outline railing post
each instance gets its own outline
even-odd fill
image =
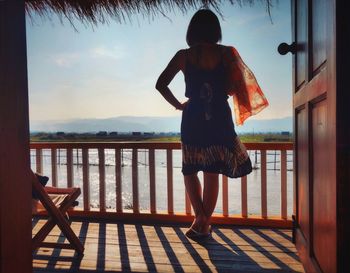
[[[79,149],[76,149],[76,165],[79,166]]]
[[[261,150],[261,212],[262,218],[267,218],[267,176],[266,167],[267,169],[266,162],[266,150]]]
[[[133,200],[133,212],[135,213],[139,213],[139,200],[138,181],[138,151],[135,147],[133,150],[132,148],[132,188],[133,196],[132,194]]]
[[[173,164],[172,151],[171,149],[167,149],[167,189],[168,207],[168,214],[172,214],[174,213],[173,202]]]
[[[156,205],[156,192],[155,173],[155,151],[154,149],[150,149],[149,152],[149,170],[150,188],[150,211],[153,215],[154,214],[157,212]]]
[[[115,187],[116,193],[116,208],[117,212],[121,213],[123,212],[122,199],[122,178],[121,159],[121,150],[119,149],[115,149],[115,175],[116,189]]]
[[[224,175],[222,175],[222,199],[223,205],[222,203],[223,211],[223,216],[227,217],[229,216],[228,201],[228,177]]]
[[[247,195],[247,176],[243,176],[245,177],[241,177],[241,213],[242,217],[247,217],[248,215]]]
[[[42,149],[36,149],[36,172],[38,173],[42,173],[43,169],[43,163],[42,156],[43,154]]]
[[[280,167],[281,173],[281,215],[282,219],[287,219],[287,155],[286,150],[282,150],[281,153],[281,169]]]
[[[66,151],[66,155],[67,171],[67,186],[70,187],[68,188],[73,187],[73,150],[72,148],[68,148]]]
[[[57,150],[54,148],[52,148],[51,151],[51,177],[52,185],[53,187],[57,187],[57,182],[58,178],[57,171]]]
[[[99,148],[98,150],[99,166],[99,189],[100,207],[100,211],[104,212],[105,210],[106,212],[106,206],[105,195],[106,197],[105,190],[106,187],[105,182],[105,151],[103,148]]]
[[[90,209],[90,196],[89,177],[89,149],[85,148],[84,147],[82,151],[83,171],[83,197],[84,209],[85,211],[89,211]]]

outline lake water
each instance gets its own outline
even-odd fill
[[[280,155],[280,151],[267,151],[267,203],[268,215],[280,215],[280,194],[281,188]],[[260,156],[259,151],[248,151],[253,164],[257,168],[247,177],[248,201],[248,214],[260,214],[261,210],[261,201]],[[166,150],[156,150],[155,156],[156,168],[156,193],[157,211],[167,210],[167,187]],[[149,173],[148,162],[148,153],[144,150],[139,150],[138,157],[139,197],[140,209],[147,211],[150,207]],[[185,191],[181,169],[181,150],[173,150],[173,176],[174,198],[174,208],[175,212],[185,212]],[[115,157],[114,150],[105,149],[106,195],[106,204],[107,208],[115,208],[116,199],[115,190]],[[131,157],[131,150],[124,149],[122,153],[122,191],[123,207],[130,208],[132,203],[132,180]],[[89,154],[90,172],[89,176],[90,180],[90,202],[92,207],[99,207],[99,187],[98,154],[97,149],[90,149]],[[228,184],[229,192],[229,214],[241,214],[241,186],[240,179],[230,179]],[[292,151],[288,151],[287,156],[287,190],[288,216],[292,215],[293,201],[293,155]],[[66,155],[65,150],[59,150],[59,154],[57,170],[58,174],[58,187],[67,187],[67,178]],[[74,174],[74,185],[82,188],[82,157],[81,150],[73,150]],[[43,174],[51,177],[51,155],[50,150],[43,150]],[[215,212],[219,213],[222,212],[222,193],[220,188],[218,200]],[[34,171],[36,169],[35,158],[35,150],[31,150],[31,166]],[[83,204],[81,195],[79,198],[80,206]],[[202,179],[202,173],[198,176]]]

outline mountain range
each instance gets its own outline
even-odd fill
[[[59,121],[59,120],[30,121],[30,128],[31,132],[58,132],[56,131],[83,133],[86,132],[110,131],[121,132],[132,132],[136,131],[141,132],[180,132],[181,117],[148,117],[125,116],[102,119],[76,119]],[[283,118],[269,119],[262,120],[248,119],[243,126],[236,126],[236,131],[239,133],[279,132],[283,131],[287,131],[291,132],[293,123],[292,117],[287,117]]]

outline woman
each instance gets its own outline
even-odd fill
[[[201,9],[194,14],[188,27],[186,38],[189,48],[178,51],[158,79],[156,88],[167,101],[175,108],[182,111],[181,136],[183,161],[182,166],[186,190],[195,213],[195,218],[186,235],[191,238],[201,238],[209,236],[211,232],[210,220],[216,205],[219,187],[218,175],[222,174],[232,178],[245,176],[252,171],[251,162],[244,146],[240,141],[235,131],[230,107],[227,101],[229,95],[233,95],[237,125],[242,124],[246,118],[258,112],[268,105],[267,101],[257,83],[253,74],[243,62],[238,53],[233,47],[229,47],[217,44],[221,41],[221,28],[217,16],[211,11],[207,9]],[[172,93],[168,86],[174,77],[180,70],[184,73],[186,88],[185,95],[189,100],[181,104]],[[197,174],[199,170],[204,172],[204,185],[203,192]]]

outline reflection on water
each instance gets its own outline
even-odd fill
[[[281,189],[280,156],[280,151],[267,151],[267,195],[268,215],[280,215]],[[261,209],[260,162],[260,156],[259,151],[249,151],[250,156],[254,166],[256,167],[248,177],[247,187],[248,189],[248,214],[260,214]],[[157,210],[164,211],[167,209],[167,183],[166,154],[166,150],[156,150],[155,154],[156,174],[156,194]],[[147,150],[139,150],[138,155],[139,199],[141,210],[149,210],[150,202],[148,155]],[[185,212],[185,191],[181,169],[181,150],[173,150],[173,176],[174,198],[174,208],[175,212]],[[115,155],[113,149],[105,149],[106,195],[106,204],[107,208],[116,208],[115,180]],[[131,208],[132,204],[132,182],[131,159],[131,150],[123,150],[122,155],[122,195],[124,208]],[[99,188],[98,155],[96,149],[89,149],[89,160],[90,166],[89,170],[90,186],[90,202],[92,207],[99,207]],[[240,179],[229,179],[229,210],[230,214],[240,214],[241,210],[241,186]],[[292,215],[293,193],[292,151],[288,151],[287,156],[287,189],[288,215]],[[59,150],[57,159],[58,187],[67,187],[66,150]],[[82,157],[81,150],[73,150],[74,174],[74,185],[83,188],[82,181]],[[51,177],[51,155],[50,150],[43,150],[43,173]],[[219,213],[222,212],[222,193],[220,189],[217,206],[215,212]],[[36,170],[35,159],[35,149],[31,153],[32,170]],[[80,207],[83,204],[81,195],[79,199]],[[201,172],[198,177],[202,178]]]

